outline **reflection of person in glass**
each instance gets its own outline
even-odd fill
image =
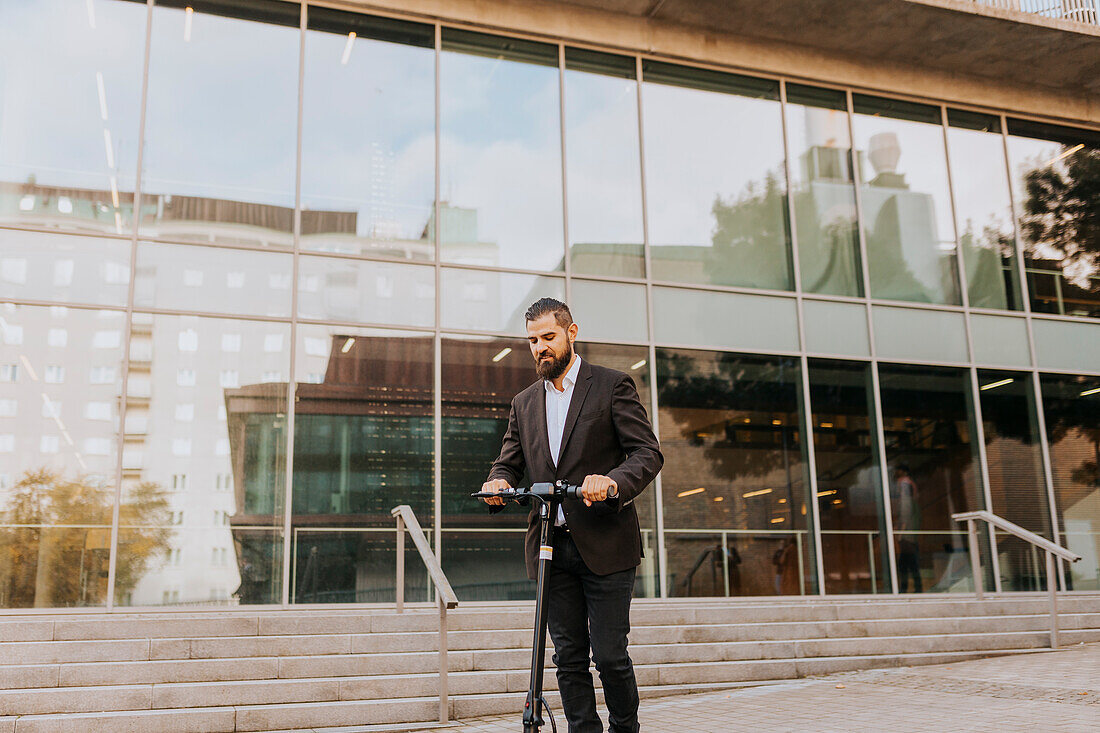
[[[917,498],[917,486],[910,473],[908,464],[899,464],[894,470],[894,490],[892,494],[892,501],[896,516],[894,530],[897,535],[896,541],[898,582],[899,592],[909,592],[909,577],[913,579],[913,592],[922,592],[919,558],[919,547],[917,535],[904,533],[919,531],[920,521],[920,510]]]
[[[664,461],[632,379],[627,374],[583,361],[572,349],[578,330],[565,303],[546,297],[534,303],[525,314],[528,339],[539,379],[514,398],[500,454],[481,490],[494,493],[519,483],[526,474],[532,482],[566,481],[582,486],[583,499],[566,498],[554,521],[552,561],[547,579],[548,627],[555,649],[558,685],[570,733],[602,733],[589,665],[590,652],[602,682],[611,733],[633,733],[639,730],[637,684],[626,644],[636,568],[641,561],[641,536],[634,500],[656,476]],[[526,563],[529,577],[535,578],[538,552],[538,517],[532,510],[526,537]],[[484,499],[494,512],[503,507],[503,498]]]

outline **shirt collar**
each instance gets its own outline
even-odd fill
[[[579,373],[579,369],[581,361],[581,357],[577,354],[572,366],[563,378],[563,392],[566,391],[575,384]],[[547,391],[556,394],[561,394],[554,386],[552,380],[544,380],[544,386]]]

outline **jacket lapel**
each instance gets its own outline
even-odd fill
[[[590,387],[592,375],[587,361],[582,360],[578,372],[578,377],[574,389],[563,430],[561,446],[559,456],[558,465],[562,464],[571,434]],[[545,417],[545,402],[542,410]]]
[[[555,468],[549,445],[546,409],[546,394],[543,379],[538,382],[539,388],[535,391],[534,402],[534,414],[536,422],[535,428],[536,432],[536,446],[541,451],[545,467],[549,471],[549,475],[554,475]]]

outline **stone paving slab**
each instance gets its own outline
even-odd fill
[[[888,731],[900,733],[1026,732],[1081,733],[1100,731],[1100,644],[1086,644],[1060,650],[923,667],[851,672],[737,690],[642,700],[640,716],[643,731],[650,733],[689,731],[696,733],[846,733],[852,731]],[[522,729],[519,712],[511,715],[464,720],[450,730],[466,733],[514,733]],[[556,710],[560,733],[568,731],[561,712]]]

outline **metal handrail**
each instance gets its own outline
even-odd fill
[[[391,515],[395,517],[397,537],[396,578],[395,588],[396,596],[396,613],[404,613],[404,582],[405,578],[404,557],[404,536],[407,529],[436,588],[439,611],[439,719],[441,723],[447,723],[449,718],[448,703],[447,621],[446,611],[458,607],[458,599],[443,571],[438,560],[432,552],[420,525],[410,505],[399,505],[391,510]]]
[[[1058,580],[1054,558],[1056,556],[1069,562],[1076,562],[1082,559],[1080,555],[996,515],[985,510],[952,514],[952,519],[957,522],[967,522],[968,544],[976,596],[979,601],[984,598],[976,521],[984,521],[996,528],[1013,535],[1045,551],[1048,589],[1050,609],[1050,627],[1051,649],[1058,648],[1057,592]]]

